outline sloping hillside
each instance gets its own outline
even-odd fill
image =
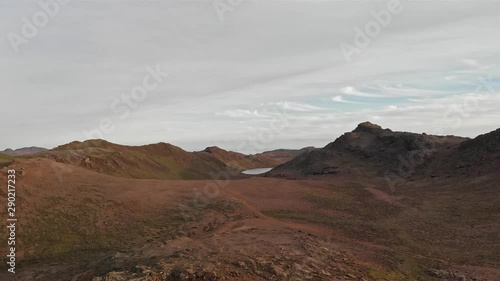
[[[211,174],[226,170],[242,170],[259,167],[272,167],[280,164],[275,160],[261,155],[251,156],[228,151],[215,147],[208,148],[200,152],[188,152],[176,146],[166,143],[160,143],[141,146],[127,146],[111,143],[104,140],[91,140],[83,142],[74,142],[60,146],[43,155],[60,162],[69,164],[112,175],[135,178],[150,179],[211,179]]]

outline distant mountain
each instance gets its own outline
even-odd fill
[[[27,147],[14,150],[12,149],[7,149],[3,151],[0,151],[0,153],[5,154],[11,156],[20,156],[36,154],[38,153],[47,151],[47,149],[39,147],[36,147],[32,146],[34,147]]]
[[[215,146],[211,147],[208,147],[204,150],[200,152],[193,152],[196,154],[207,154],[215,158],[229,166],[242,170],[245,169],[261,168],[266,167],[274,167],[285,162],[271,157],[265,154],[246,155],[244,154],[225,150]]]
[[[435,174],[445,175],[451,171],[436,168],[432,164],[442,160],[443,164],[450,157],[462,158],[466,162],[468,156],[460,151],[472,146],[483,147],[485,142],[493,147],[490,137],[486,137],[482,140],[481,136],[474,140],[453,136],[437,136],[404,132],[395,132],[388,129],[384,129],[377,125],[369,122],[365,122],[358,125],[356,129],[343,135],[323,148],[302,154],[292,160],[277,167],[268,173],[268,176],[297,177],[316,175],[348,174],[383,175],[389,173],[402,174],[406,177],[415,176],[424,173],[425,167],[431,167]]]
[[[223,171],[240,171],[253,168],[264,167],[272,167],[283,163],[263,155],[246,155],[221,149],[217,147],[210,147],[200,152],[188,152],[176,146],[166,143],[161,143],[139,146],[128,146],[111,143],[104,140],[89,140],[84,142],[74,142],[59,146],[54,149],[43,154],[43,156],[65,163],[112,175],[125,177],[149,179],[210,179],[213,175]]]
[[[318,149],[314,147],[304,147],[306,148],[298,149],[280,149],[269,151],[268,151],[261,153],[261,154],[276,160],[283,163],[291,160],[301,154],[312,151]]]

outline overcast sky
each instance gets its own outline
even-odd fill
[[[386,1],[226,1],[155,1],[67,0],[67,4],[52,5],[45,25],[43,11],[38,1],[2,0],[0,6],[0,100],[2,115],[0,149],[35,145],[49,148],[76,140],[84,140],[93,136],[83,131],[96,131],[104,121],[103,138],[113,142],[135,145],[168,141],[187,150],[198,150],[214,145],[227,149],[251,152],[280,148],[298,148],[311,145],[322,147],[366,120],[394,130],[459,135],[473,137],[500,127],[500,1],[402,1],[397,13],[390,12]],[[138,101],[123,102],[122,98],[141,88],[146,78],[150,90]],[[355,44],[356,27],[365,34],[367,27],[373,31],[367,45]],[[374,25],[374,14],[391,15],[391,19]],[[158,67],[162,73],[157,84],[150,72]],[[354,52],[346,58],[341,46],[351,46]],[[35,33],[27,27],[38,19]]]

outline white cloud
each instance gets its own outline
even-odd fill
[[[371,98],[384,97],[384,95],[375,94],[367,93],[360,91],[355,88],[351,86],[348,86],[341,88],[339,91],[343,94],[352,96],[363,97]]]
[[[338,47],[341,42],[351,42],[354,35],[354,27],[363,25],[379,7],[377,2],[349,1],[281,1],[255,2],[239,6],[221,23],[210,1],[103,1],[70,2],[28,45],[23,45],[19,54],[15,56],[7,40],[0,41],[0,105],[9,122],[0,122],[0,131],[9,133],[9,137],[0,139],[0,147],[16,147],[32,145],[53,146],[83,138],[81,130],[96,126],[101,119],[113,113],[108,105],[142,81],[144,66],[160,63],[167,64],[171,77],[164,83],[106,138],[121,143],[147,143],[166,141],[191,149],[203,148],[207,142],[228,144],[235,148],[238,141],[247,137],[246,127],[266,128],[268,119],[280,114],[280,108],[286,110],[286,116],[292,121],[289,130],[278,136],[272,146],[296,147],[325,144],[362,121],[376,119],[381,125],[401,130],[424,130],[440,125],[442,113],[449,105],[461,101],[460,95],[473,91],[480,78],[492,74],[492,88],[498,90],[499,66],[493,63],[500,61],[500,37],[495,36],[498,32],[499,1],[483,2],[466,1],[457,6],[455,1],[404,1],[404,16],[398,17],[351,63],[347,62]],[[447,132],[471,136],[498,127],[499,114],[498,91],[486,98],[479,108],[468,116],[461,127]],[[22,26],[22,17],[31,15],[38,4],[19,1],[3,1],[0,5],[0,33],[19,32]],[[348,102],[356,102],[357,111],[351,111]],[[337,103],[337,109],[327,109],[332,101]],[[389,104],[397,107],[388,111]]]
[[[290,111],[309,112],[314,111],[321,110],[321,108],[307,104],[303,103],[293,102],[286,101],[284,102],[280,102],[276,103],[277,105],[281,107],[286,111]]]
[[[259,114],[257,110],[252,111],[250,110],[237,109],[235,110],[227,110],[223,112],[216,112],[215,114],[220,116],[224,116],[234,118],[263,118],[267,116],[260,114]]]
[[[413,88],[409,87],[405,87],[402,85],[398,85],[398,87],[393,87],[385,85],[384,85],[380,87],[380,90],[386,94],[386,96],[390,96],[394,97],[401,96],[426,96],[430,95],[443,94],[443,92],[442,91],[430,90]]]
[[[476,60],[472,59],[463,59],[464,64],[475,67],[479,64],[478,63]]]
[[[342,95],[339,95],[332,97],[332,101],[340,103],[354,103],[351,101],[344,100],[343,96]]]

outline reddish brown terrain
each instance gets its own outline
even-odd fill
[[[267,177],[240,176],[234,168],[235,161],[248,167],[272,163],[210,147],[203,152],[189,153],[166,143],[140,147],[125,147],[102,141],[91,143],[73,143],[35,157],[1,157],[0,181],[7,183],[7,170],[15,168],[17,175],[18,259],[16,279],[0,274],[0,280],[86,280],[101,281],[124,280],[465,280],[500,280],[500,259],[499,130],[471,140],[457,137],[441,137],[391,131],[370,123],[363,123],[324,148],[305,152],[268,173]],[[194,178],[211,177],[207,179],[184,179],[170,167],[189,168]],[[414,159],[400,171],[401,159]],[[2,204],[6,203],[5,188],[0,193]],[[6,210],[2,209],[0,216],[6,218]],[[2,246],[2,258],[8,254]],[[5,228],[2,237],[8,237]]]
[[[85,168],[102,173],[118,176],[142,179],[212,179],[211,172],[229,169],[240,171],[261,167],[273,167],[284,162],[273,159],[264,155],[246,155],[221,149],[217,147],[211,147],[199,152],[188,152],[176,146],[166,143],[160,143],[141,146],[126,146],[112,143],[102,140],[91,140],[83,142],[75,142],[61,146],[40,155],[55,160],[55,161]]]

